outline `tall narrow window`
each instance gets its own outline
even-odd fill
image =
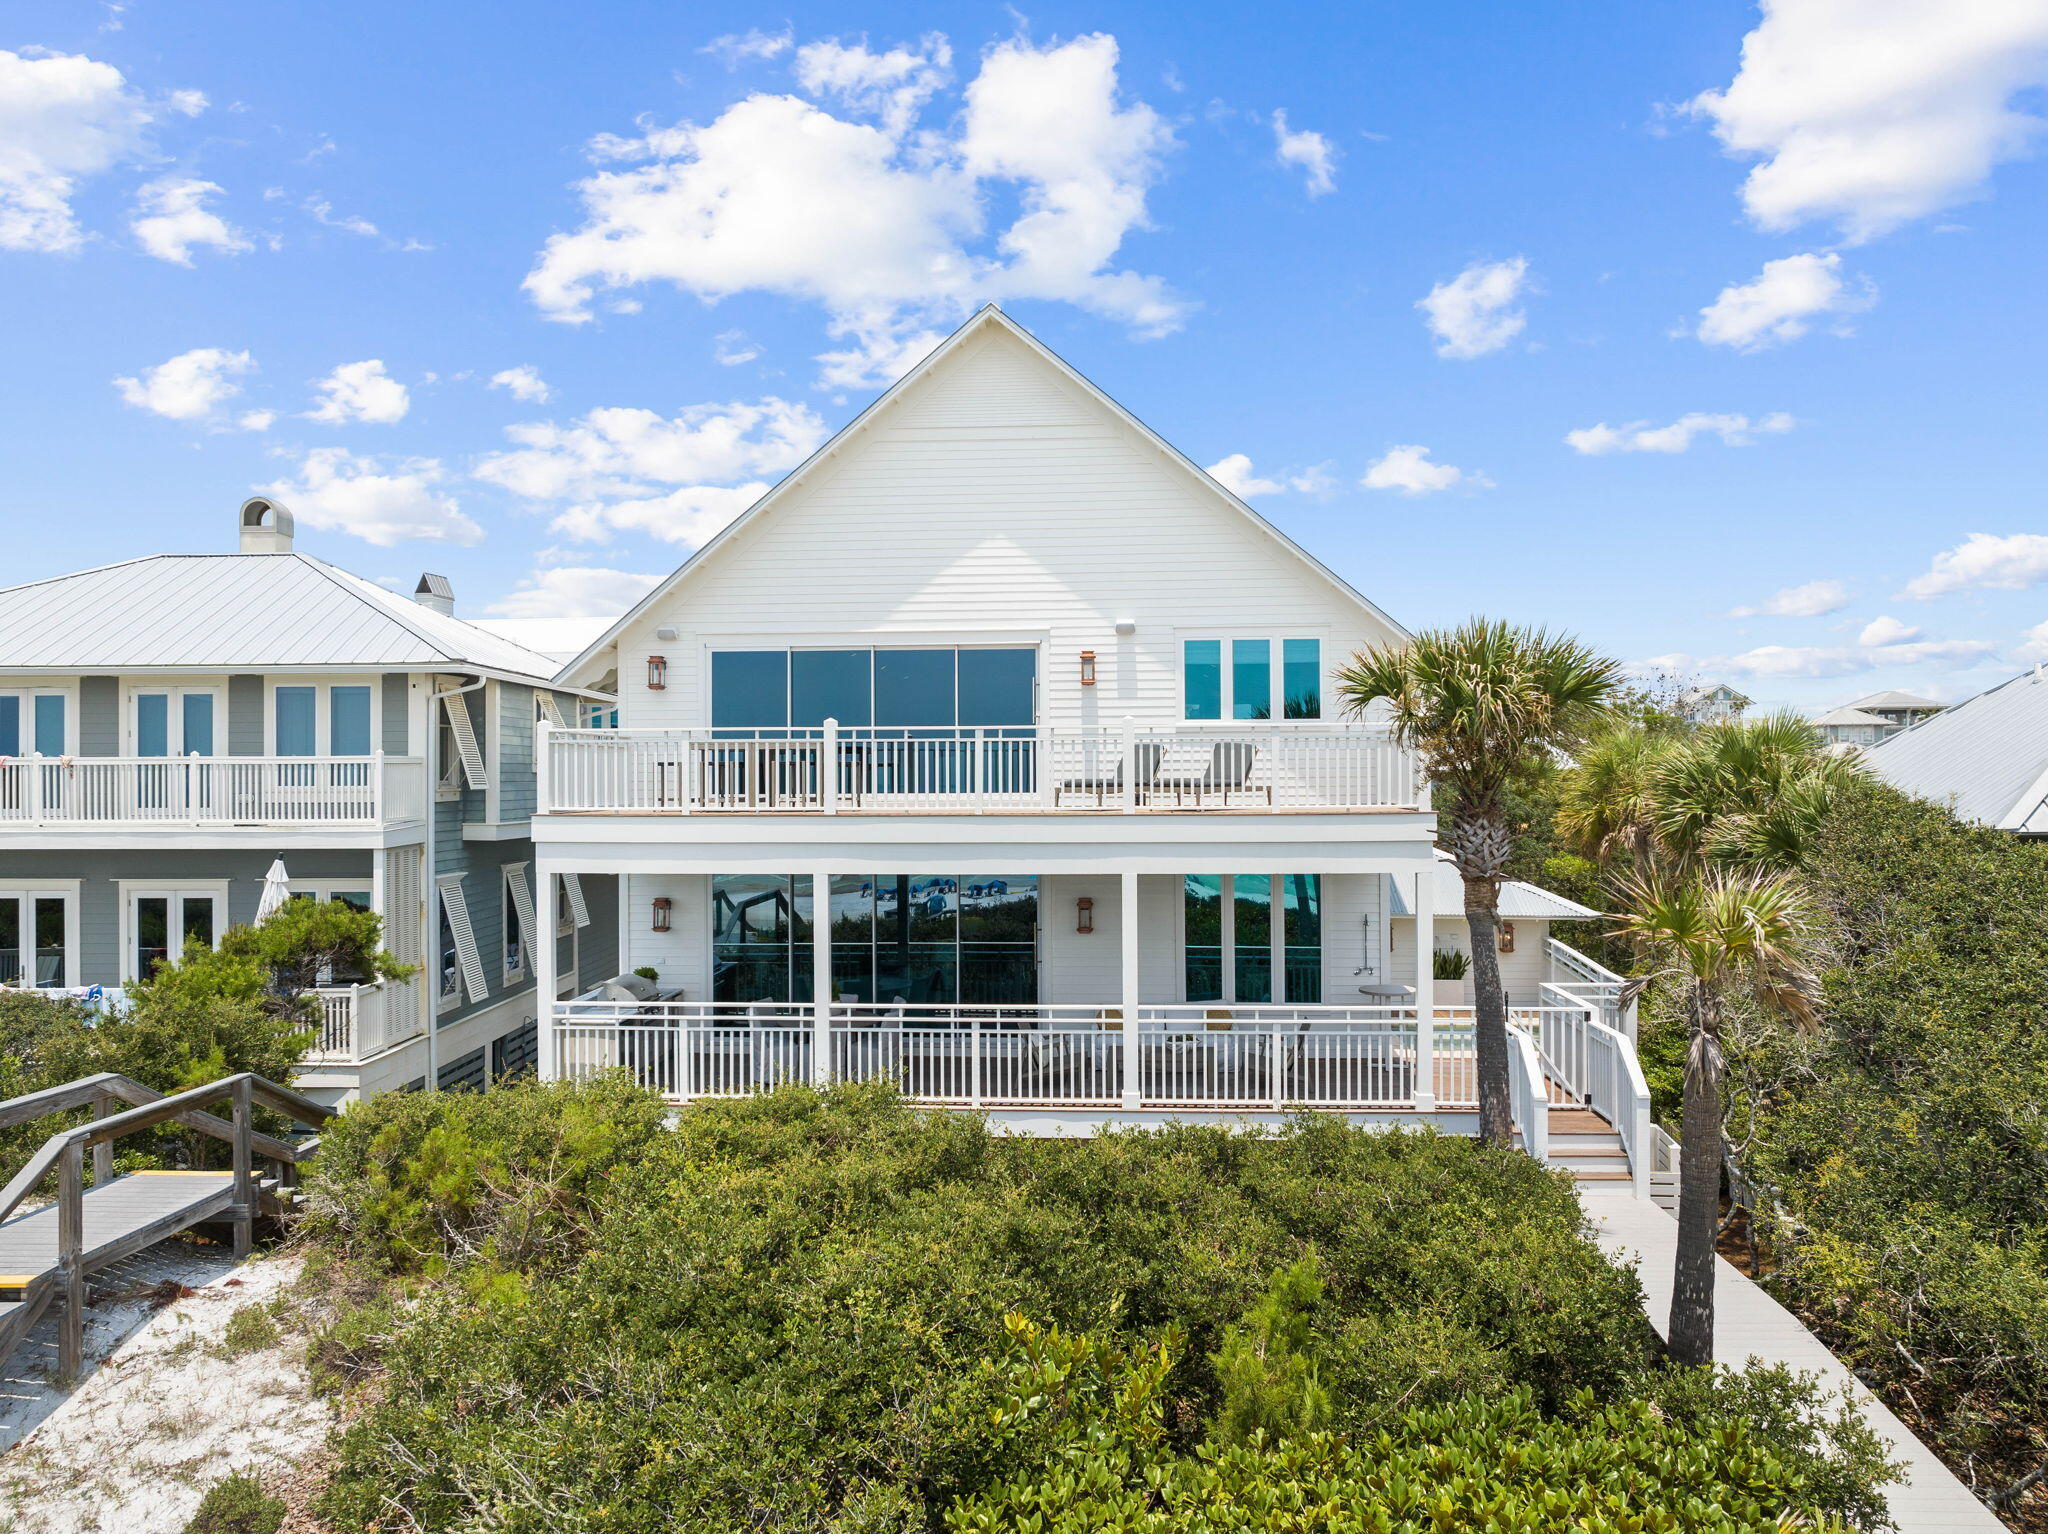
[[[184,693],[181,702],[182,737],[180,754],[210,757],[215,754],[214,725],[214,698],[212,693]]]
[[[1216,875],[1187,875],[1184,882],[1185,977],[1186,999],[1192,1002],[1221,1000],[1224,994],[1222,962],[1222,926],[1221,877]]]
[[[1264,639],[1232,640],[1232,717],[1241,720],[1263,720],[1272,718],[1270,642]]]
[[[58,694],[41,694],[34,697],[34,747],[36,752],[48,756],[60,756],[66,752],[65,696]]]
[[[1289,719],[1321,719],[1321,696],[1320,641],[1313,638],[1289,638],[1282,641],[1284,716]]]
[[[334,757],[371,755],[371,690],[367,685],[332,686],[329,690],[329,754]]]
[[[316,687],[296,686],[279,686],[275,691],[275,749],[278,756],[313,756],[317,754]]]
[[[1240,1002],[1261,1003],[1273,1000],[1272,983],[1270,876],[1239,874],[1233,879],[1235,932],[1235,999]]]
[[[170,753],[170,695],[163,693],[140,694],[136,699],[136,734],[137,754],[144,757],[165,757]]]
[[[47,988],[64,986],[67,982],[67,958],[66,901],[61,897],[39,897],[34,899],[34,965],[35,985]]]
[[[1284,934],[1286,973],[1284,1000],[1289,1003],[1319,1003],[1322,998],[1322,962],[1320,900],[1320,876],[1311,874],[1284,876]]]
[[[1186,718],[1201,720],[1222,719],[1222,643],[1218,640],[1190,640],[1184,642],[1183,679]]]
[[[135,939],[134,972],[137,978],[147,978],[170,957],[170,896],[143,896],[135,901]]]
[[[24,975],[30,972],[22,917],[23,902],[20,898],[0,896],[0,984],[19,986],[24,984]]]

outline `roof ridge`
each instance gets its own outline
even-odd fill
[[[160,553],[113,561],[103,565],[47,576],[5,587],[0,587],[0,595],[5,595],[39,586],[99,573],[129,565],[169,558],[187,557]]]
[[[493,670],[505,668],[491,666],[467,652],[459,655],[451,653],[452,647],[433,627],[417,621],[414,614],[403,609],[416,606],[402,595],[307,553],[293,551],[294,556],[303,559],[356,599],[404,629],[415,638],[441,652],[449,660]],[[552,663],[551,658],[508,636],[488,635],[493,641],[508,645],[547,665]],[[358,586],[391,598],[391,607],[371,602],[367,593]],[[557,672],[537,667],[530,675],[552,682]],[[453,614],[445,614],[449,620],[467,629],[475,626],[469,621]]]

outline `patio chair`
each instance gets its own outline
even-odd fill
[[[1199,806],[1204,793],[1221,793],[1227,806],[1231,792],[1253,789],[1250,779],[1256,758],[1257,747],[1251,742],[1218,742],[1212,746],[1210,764],[1202,776],[1187,786]],[[1262,787],[1270,807],[1272,801],[1272,789],[1270,783]]]
[[[1114,772],[1105,776],[1093,775],[1062,780],[1055,789],[1055,806],[1064,794],[1092,795],[1098,806],[1104,806],[1111,795],[1121,797],[1124,781],[1124,763],[1120,755]],[[1138,799],[1141,803],[1157,783],[1165,748],[1159,744],[1139,744],[1134,749],[1136,769],[1135,784]]]

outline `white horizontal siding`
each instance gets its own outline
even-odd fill
[[[1370,613],[1013,338],[993,330],[928,375],[895,409],[710,559],[702,573],[637,617],[620,638],[621,722],[633,727],[708,723],[705,655],[716,646],[891,642],[1009,642],[1042,644],[1040,717],[1048,723],[1113,723],[1126,714],[1155,720],[1179,717],[1179,639],[1188,632],[1255,637],[1285,632],[1322,638],[1326,669],[1358,646],[1391,637]],[[668,659],[666,690],[645,688],[648,654]],[[1079,686],[1078,653],[1097,652],[1099,685]],[[1115,622],[1134,620],[1136,635],[1118,638]],[[655,639],[661,625],[680,630],[677,640]]]

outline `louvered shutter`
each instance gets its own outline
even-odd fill
[[[580,881],[580,876],[574,873],[566,873],[561,875],[565,891],[568,897],[575,925],[580,928],[590,925],[590,917]]]
[[[488,788],[489,779],[465,697],[451,692],[442,692],[439,697],[456,743],[467,786],[472,789]]]
[[[566,722],[558,701],[551,693],[541,692],[536,695],[541,714],[552,727],[559,728],[566,728]]]
[[[529,947],[543,939],[536,925],[534,904],[527,874],[527,863],[505,864],[504,873],[514,908],[518,916],[523,942]]]
[[[456,944],[459,966],[471,1003],[482,1003],[488,998],[488,989],[463,890],[463,875],[455,874],[437,877],[441,902]]]

